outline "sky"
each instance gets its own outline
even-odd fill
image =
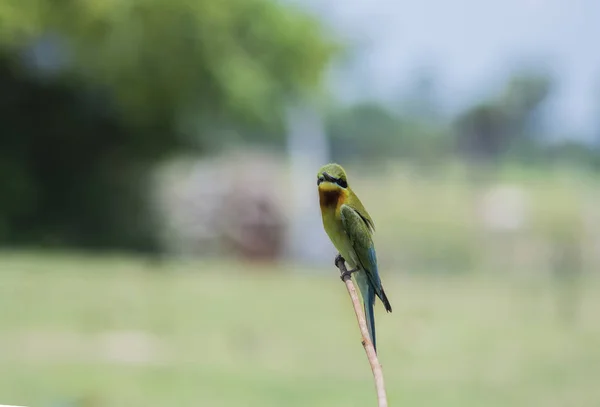
[[[548,124],[558,133],[585,139],[600,133],[600,118],[595,117],[596,112],[600,113],[600,0],[594,0],[453,0],[356,0],[352,1],[330,0],[303,0],[302,2],[329,22],[342,39],[363,46],[360,56],[345,73],[334,72],[332,85],[340,97],[349,101],[367,97],[391,101],[409,86],[419,68],[426,68],[435,72],[442,103],[447,112],[455,112],[485,97],[493,96],[515,69],[523,65],[540,67],[555,75],[557,86],[548,104],[547,114]]]

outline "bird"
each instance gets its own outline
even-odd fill
[[[346,173],[342,166],[336,163],[330,163],[321,167],[317,174],[317,183],[323,226],[329,238],[339,253],[336,259],[336,266],[342,258],[350,266],[349,274],[354,277],[361,293],[367,326],[375,352],[377,351],[376,342],[374,311],[376,296],[380,298],[387,312],[392,312],[392,308],[383,288],[378,270],[377,258],[373,238],[375,227],[374,222],[353,190],[349,186]]]

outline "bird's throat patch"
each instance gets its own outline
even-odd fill
[[[341,196],[341,191],[337,188],[319,188],[320,207],[325,208],[333,208],[337,207],[339,200]]]

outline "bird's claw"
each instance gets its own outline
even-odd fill
[[[340,277],[343,282],[347,281],[346,280],[346,279],[350,279],[352,274],[360,269],[356,268],[352,270],[346,270],[343,272],[342,272]]]
[[[352,273],[358,271],[358,266],[357,268],[350,270],[344,270],[340,276],[340,277],[345,283],[346,279],[352,278]]]
[[[336,267],[340,268],[340,265],[344,265],[345,259],[340,255],[342,254],[339,254],[335,257],[334,264]]]
[[[345,264],[345,259],[339,254],[338,254],[335,259],[335,264],[340,270],[341,274],[340,279],[345,282],[345,280],[351,278],[351,274],[359,270],[359,268],[358,267],[352,270],[347,270]]]

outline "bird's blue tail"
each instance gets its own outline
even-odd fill
[[[374,315],[375,291],[374,287],[370,283],[368,277],[362,271],[356,274],[356,280],[358,284],[363,299],[364,311],[366,320],[367,328],[369,332],[371,340],[373,344],[375,351],[377,350],[376,345],[375,322]]]
[[[375,294],[375,290],[369,283],[366,295],[364,299],[364,308],[367,326],[373,345],[375,351],[377,351],[376,343],[375,326],[374,312]]]

